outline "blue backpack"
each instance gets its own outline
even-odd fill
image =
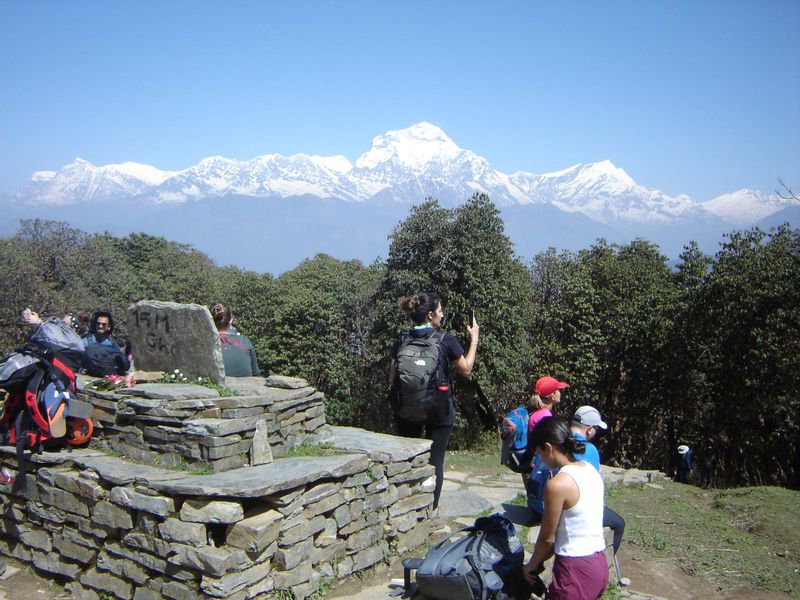
[[[525,482],[527,500],[527,504],[531,510],[539,516],[543,515],[544,504],[543,506],[545,484],[554,476],[557,471],[551,470],[543,461],[538,451],[528,462],[527,466],[530,471],[529,475]]]
[[[529,472],[532,455],[528,448],[528,424],[529,414],[525,407],[519,407],[506,414],[502,422],[502,429],[501,436],[503,440],[501,454],[501,463],[513,471],[520,473]]]

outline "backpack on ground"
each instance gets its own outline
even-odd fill
[[[85,431],[91,427],[92,406],[75,398],[75,373],[80,363],[80,356],[83,352],[83,342],[59,319],[48,319],[40,327],[25,347],[0,361],[0,444],[16,446],[17,452],[18,473],[17,480],[24,484],[25,464],[23,453],[27,448],[40,453],[44,447],[50,448],[72,440],[75,431]],[[83,426],[78,420],[89,422]]]
[[[405,421],[421,424],[430,422],[432,418],[446,416],[449,406],[449,382],[445,380],[440,351],[440,343],[443,336],[442,331],[434,330],[429,337],[415,337],[407,333],[403,337],[397,352],[396,367],[396,376],[399,383],[398,416]]]
[[[506,414],[502,421],[501,432],[502,443],[501,450],[501,463],[513,471],[519,473],[529,473],[533,453],[528,448],[528,421],[529,415],[527,409],[523,407],[519,407]]]
[[[407,559],[403,562],[405,573],[405,591],[413,598],[428,600],[505,600],[530,596],[532,589],[526,583],[522,575],[524,548],[516,533],[513,523],[499,513],[476,519],[474,525],[455,532],[430,548],[424,559]],[[411,583],[411,573],[416,569],[416,583]]]
[[[125,374],[131,366],[126,356],[111,346],[100,344],[89,344],[85,349],[82,359],[82,367],[89,374],[96,377],[102,377],[113,374]]]

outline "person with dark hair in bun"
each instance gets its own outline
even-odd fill
[[[423,422],[415,422],[402,418],[394,406],[398,432],[400,436],[419,438],[424,436],[431,440],[430,464],[435,467],[436,478],[433,509],[438,507],[442,487],[444,471],[444,459],[450,435],[455,422],[455,404],[450,383],[453,369],[464,377],[468,377],[474,368],[479,337],[479,327],[473,315],[471,324],[466,327],[471,339],[469,347],[466,353],[453,335],[441,330],[444,315],[440,297],[434,293],[421,293],[401,300],[400,307],[415,325],[394,344],[389,371],[389,382],[393,387],[394,392],[398,395],[397,368],[398,352],[406,340],[413,339],[438,339],[439,359],[439,367],[443,370],[441,385],[438,386],[440,400]]]
[[[603,480],[597,470],[589,463],[576,460],[575,455],[585,451],[585,443],[574,438],[566,421],[556,417],[545,417],[534,428],[530,442],[550,468],[560,470],[545,486],[544,513],[532,558],[522,569],[527,582],[533,584],[545,560],[555,553],[552,577],[547,596],[548,600],[594,600],[600,598],[608,584],[609,576],[608,567],[604,552],[603,522],[604,490]]]
[[[209,309],[218,331],[222,349],[224,367],[226,376],[241,377],[258,376],[260,372],[257,362],[255,348],[247,336],[233,329],[231,325],[232,321],[232,312],[230,307],[226,304],[219,302],[211,305]]]

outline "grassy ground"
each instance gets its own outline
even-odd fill
[[[741,488],[725,490],[706,490],[662,480],[660,489],[644,485],[630,486],[613,485],[607,488],[607,503],[626,518],[625,542],[639,546],[649,556],[675,558],[686,573],[700,577],[723,589],[740,588],[784,593],[800,598],[800,542],[797,537],[800,527],[800,493],[775,487]]]
[[[661,479],[656,485],[608,486],[606,494],[608,504],[623,516],[627,523],[624,542],[637,547],[641,554],[657,559],[669,558],[676,561],[685,573],[703,580],[717,590],[757,590],[800,598],[800,492],[773,487],[741,488],[725,490],[706,490]],[[486,475],[509,472],[500,465],[496,441],[490,439],[484,448],[474,451],[452,451],[447,453],[446,468]],[[619,597],[617,590],[609,590],[605,598]],[[525,505],[524,496],[520,495],[518,503]]]

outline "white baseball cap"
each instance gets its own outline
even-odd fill
[[[603,421],[598,410],[590,406],[581,406],[574,413],[573,421],[588,426],[599,427],[605,430],[608,428],[607,424]]]

